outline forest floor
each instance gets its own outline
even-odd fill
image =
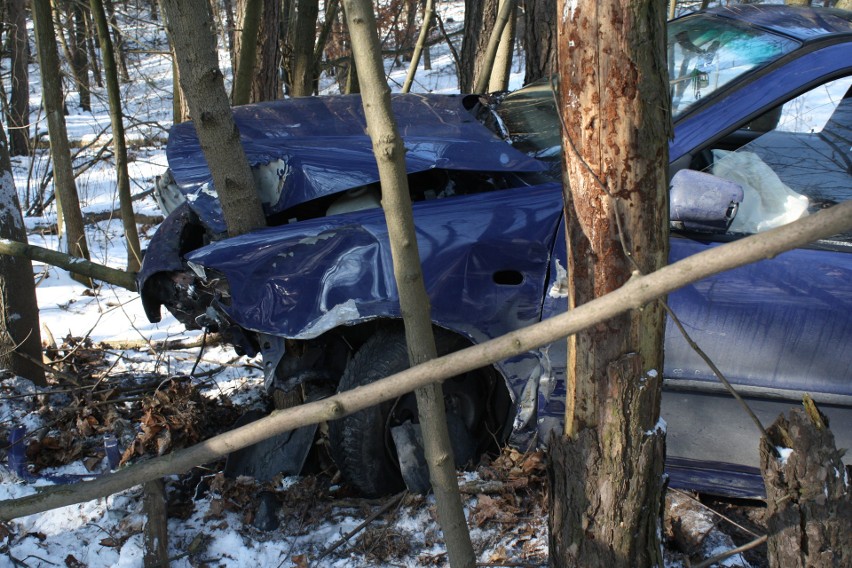
[[[0,372],[0,501],[30,495],[45,485],[68,484],[110,471],[104,447],[105,434],[117,437],[123,463],[133,463],[198,442],[229,429],[244,412],[267,409],[259,360],[245,358],[197,332],[188,332],[167,313],[159,324],[148,323],[137,294],[105,284],[91,290],[73,281],[62,270],[35,263],[42,332],[51,373],[49,387],[39,389],[26,379]],[[324,566],[446,566],[447,560],[431,496],[403,494],[379,500],[361,499],[342,483],[319,442],[303,475],[259,483],[249,477],[227,478],[224,459],[165,480],[168,516],[168,547],[172,566]],[[144,513],[142,488],[136,487],[105,498],[0,523],[0,566],[142,566]],[[468,522],[480,566],[542,566],[548,563],[545,455],[539,452],[523,454],[509,448],[459,475]],[[131,156],[131,178],[144,249],[162,219],[149,190],[166,165],[164,144],[171,121],[171,72],[165,35],[158,23],[133,12],[119,15],[128,45],[134,47],[129,59],[133,79],[122,87]],[[67,120],[83,212],[94,216],[86,229],[93,260],[120,269],[125,259],[121,222],[108,214],[118,208],[109,140],[109,121],[104,89],[95,87],[92,112],[81,111],[70,93]],[[760,504],[711,501],[670,490],[663,532],[667,567],[679,567],[720,553],[764,533]],[[49,161],[37,65],[30,66],[32,119],[40,145],[33,157],[13,159],[13,168],[31,244],[60,250],[54,206],[50,202]],[[418,74],[414,91],[458,92],[449,50],[436,46],[432,58],[433,72]],[[718,565],[765,567],[765,547],[726,560]],[[463,21],[463,1],[438,1],[443,20],[458,25]],[[27,445],[25,457],[11,455],[10,438],[23,433]],[[406,69],[389,64],[389,80],[399,88]],[[521,86],[522,63],[512,67],[512,87]],[[323,93],[334,91],[334,81],[324,80]],[[3,60],[4,81],[9,61]]]

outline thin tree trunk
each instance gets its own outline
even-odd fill
[[[112,33],[112,41],[117,65],[120,72],[120,78],[123,83],[128,83],[130,80],[126,61],[125,48],[122,32],[117,20],[113,4],[113,0],[105,0],[105,7]],[[156,20],[156,0],[152,0],[152,19]]]
[[[136,272],[140,268],[142,255],[132,203],[123,117],[120,96],[120,88],[113,50],[103,0],[90,0],[91,12],[96,24],[104,63],[104,68],[107,84],[117,177],[117,187],[127,250],[127,271]]]
[[[33,361],[41,361],[41,343],[38,308],[34,284],[32,263],[29,259],[2,255],[0,259],[0,367],[31,380],[42,387],[46,384],[44,370]],[[26,243],[27,235],[20,208],[4,131],[0,127],[0,239],[11,239]],[[28,357],[19,357],[20,352]]]
[[[32,11],[36,35],[43,94],[43,102],[47,119],[50,142],[50,152],[54,167],[53,172],[57,208],[62,212],[66,235],[66,246],[69,254],[88,260],[89,254],[73,172],[63,111],[63,100],[61,86],[61,78],[58,55],[56,51],[56,38],[52,22],[49,0],[32,0]],[[89,284],[88,279],[82,278],[81,282]]]
[[[508,15],[508,19],[503,28],[490,76],[487,88],[488,92],[506,91],[508,88],[512,62],[512,56],[514,51],[517,5],[516,0],[501,0],[501,11],[505,3],[511,2],[513,5]]]
[[[261,202],[255,190],[254,181],[231,111],[217,57],[215,27],[209,4],[204,0],[162,0],[161,7],[175,51],[180,72],[180,82],[189,107],[203,152],[212,174],[213,180],[230,236],[238,235],[266,225]]]
[[[324,16],[325,18],[314,49],[313,60],[314,77],[313,92],[318,93],[318,81],[321,70],[322,57],[333,25],[337,17],[339,4],[339,0],[327,0]]]
[[[194,467],[216,460],[227,454],[300,427],[340,418],[380,403],[398,398],[422,386],[451,378],[536,349],[598,325],[626,312],[640,309],[668,293],[716,274],[762,260],[775,257],[784,252],[852,229],[852,199],[775,229],[749,236],[691,256],[649,275],[634,277],[618,290],[575,309],[497,338],[424,363],[370,384],[314,402],[283,410],[244,426],[208,439],[197,445],[127,467],[98,479],[69,486],[44,487],[39,493],[18,499],[0,501],[0,522],[107,496],[153,479],[183,473]]]
[[[73,33],[69,34],[72,39],[72,67],[79,97],[79,105],[82,111],[91,112],[91,92],[89,78],[89,62],[86,50],[86,30],[84,10],[80,2],[72,1],[71,6],[73,18]]]
[[[84,11],[86,23],[86,44],[91,71],[97,87],[103,88],[104,84],[96,50],[95,45],[97,34],[95,26],[92,20],[91,14]]]
[[[658,0],[637,0],[626,5],[559,1],[560,110],[564,119],[566,235],[568,240],[569,310],[623,287],[635,272],[651,273],[665,264],[668,250],[667,149],[671,128],[666,79],[665,48],[666,5]],[[550,559],[553,566],[613,567],[662,565],[659,535],[665,434],[659,426],[664,320],[662,306],[656,302],[569,338],[565,433],[550,440]]]
[[[476,77],[476,81],[473,88],[473,93],[483,93],[487,89],[504,29],[509,19],[510,15],[514,13],[515,0],[502,0],[495,24],[492,30],[485,50],[483,54],[479,71]]]
[[[299,0],[296,19],[296,24],[293,42],[291,63],[290,67],[292,72],[290,88],[290,94],[295,97],[312,95],[314,82],[315,69],[313,64],[314,60],[314,49],[316,37],[316,26],[318,18],[319,0]]]
[[[437,352],[432,328],[429,301],[423,280],[404,159],[405,150],[391,110],[390,93],[385,77],[374,12],[370,0],[344,0],[345,12],[352,40],[353,55],[363,77],[362,96],[365,116],[379,171],[382,190],[382,204],[387,222],[395,276],[411,366],[436,358]],[[474,567],[475,559],[458,488],[453,455],[446,422],[443,394],[439,383],[416,390],[418,411],[423,432],[424,449],[437,502],[438,518],[446,542],[450,564],[454,567]]]
[[[27,36],[27,24],[25,0],[10,0],[7,5],[9,10],[9,18],[12,23],[9,41],[12,47],[11,54],[11,94],[7,117],[7,122],[9,130],[9,153],[13,156],[26,156],[30,154],[29,139],[29,74],[28,70],[29,54],[29,44]]]
[[[413,52],[407,76],[401,91],[403,93],[408,93],[413,82],[423,49],[429,34],[430,24],[433,18],[434,12],[434,0],[426,0],[423,17],[423,22],[418,39]]]
[[[245,0],[243,4],[243,12],[241,16],[242,30],[236,56],[237,66],[234,74],[233,105],[242,105],[250,102],[252,82],[257,58],[257,51],[258,35],[263,6],[263,0]]]

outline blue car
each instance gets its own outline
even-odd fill
[[[192,124],[174,126],[167,147],[169,169],[157,182],[157,194],[168,215],[149,246],[138,281],[148,318],[158,322],[163,305],[187,326],[217,329],[242,353],[262,354],[268,390],[280,407],[369,383],[408,366],[377,169],[358,96],[337,96],[281,100],[233,109],[270,227],[227,239],[222,213]],[[833,9],[743,5],[698,12],[669,22],[668,56],[675,138],[670,142],[671,262],[746,235],[775,227],[852,197],[852,13]],[[407,151],[406,162],[424,274],[439,351],[445,353],[494,338],[568,309],[564,291],[566,248],[561,189],[560,136],[550,81],[543,81],[506,95],[397,95],[391,102]],[[669,304],[690,334],[767,424],[809,393],[828,416],[839,447],[852,447],[852,234],[841,234],[774,258],[694,283],[669,296]],[[669,321],[666,327],[663,412],[667,425],[667,468],[672,486],[738,497],[761,497],[757,429]],[[507,442],[525,447],[545,440],[565,415],[565,340],[444,382],[443,388],[457,464],[466,464]],[[368,496],[423,486],[416,406],[412,394],[329,423],[327,445],[346,481]],[[313,436],[302,436],[301,447],[287,463],[298,472]]]

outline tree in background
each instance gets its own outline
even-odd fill
[[[72,55],[71,64],[78,92],[80,109],[86,112],[91,112],[91,94],[89,76],[89,60],[86,49],[86,42],[87,38],[84,8],[81,2],[71,0],[70,4],[71,16],[69,23],[72,27],[69,32],[71,55]]]
[[[499,5],[499,0],[465,0],[465,21],[458,73],[459,88],[462,93],[472,92],[476,81],[479,76],[481,63],[496,21]],[[467,25],[468,22],[476,22],[476,25]]]
[[[102,0],[90,0],[92,15],[95,21],[102,51],[107,85],[117,176],[117,185],[121,215],[127,249],[127,271],[134,272],[139,271],[142,256],[131,196],[127,152],[116,61],[108,28],[107,18]]]
[[[565,216],[568,252],[568,298],[570,310],[619,288],[635,273],[647,274],[665,265],[668,251],[667,168],[671,127],[665,51],[666,3],[660,0],[636,0],[627,4],[558,1],[559,107],[563,120]],[[660,303],[654,303],[569,337],[564,435],[550,438],[549,495],[550,562],[552,566],[615,567],[662,565],[659,529],[666,434],[658,427],[663,361],[664,314]]]
[[[524,33],[522,38],[525,54],[525,72],[524,85],[555,72],[555,60],[557,49],[557,23],[556,0],[524,0]]]
[[[314,66],[314,52],[317,35],[317,24],[319,8],[319,0],[299,0],[297,5],[290,64],[291,73],[290,80],[290,95],[295,96],[309,96],[313,94],[314,88],[314,81],[317,71]]]
[[[45,385],[44,371],[38,363],[42,357],[38,307],[36,297],[32,264],[28,259],[0,254],[0,367],[31,380],[38,385]],[[27,236],[20,209],[4,130],[0,127],[0,238],[26,243]]]
[[[218,62],[214,18],[207,0],[163,0],[161,6],[180,72],[180,81],[213,182],[221,204],[229,235],[235,236],[266,225],[265,218],[260,200],[255,190],[253,177],[232,114]]]
[[[64,108],[59,60],[56,48],[57,43],[52,20],[49,0],[32,0],[32,8],[43,93],[43,103],[47,120],[50,142],[50,152],[53,163],[53,175],[59,225],[64,227],[67,251],[71,255],[89,260],[89,253],[81,211],[73,171],[65,121],[63,112]],[[91,284],[87,278],[79,278],[82,283]]]
[[[10,103],[7,109],[7,123],[9,130],[9,153],[13,156],[26,156],[30,154],[29,130],[29,78],[28,65],[30,53],[27,31],[26,9],[25,0],[10,0],[7,4],[8,16],[11,26],[9,36],[9,42],[11,46],[11,82]]]

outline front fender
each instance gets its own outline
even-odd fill
[[[231,303],[225,309],[232,321],[249,330],[296,339],[312,339],[339,325],[349,325],[377,318],[400,318],[398,296],[394,279],[390,246],[383,212],[377,208],[261,230],[214,243],[189,254],[189,261],[223,274],[229,280]],[[557,183],[416,203],[415,219],[424,280],[431,302],[433,322],[438,325],[462,333],[478,343],[539,320],[550,251],[562,212],[561,189]]]

